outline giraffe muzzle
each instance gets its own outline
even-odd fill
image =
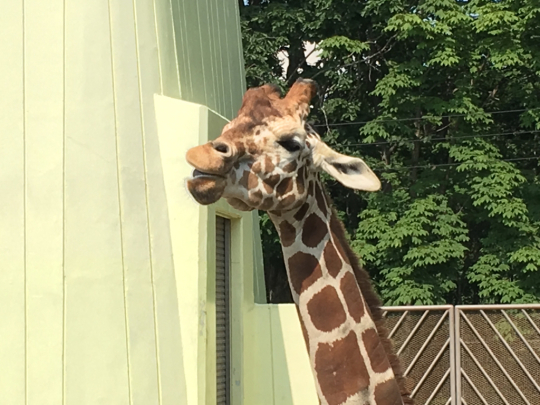
[[[233,158],[231,155],[231,150],[225,143],[214,141],[189,149],[186,154],[186,160],[194,169],[192,173],[192,177],[187,181],[187,189],[199,204],[206,205],[212,204],[221,198],[227,184],[227,179],[233,164]]]
[[[187,189],[197,202],[203,205],[208,205],[217,202],[222,196],[228,181],[223,177],[199,172],[197,169],[193,173],[197,172],[202,174],[195,176],[187,181]]]

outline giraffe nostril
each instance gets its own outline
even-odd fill
[[[230,149],[229,148],[225,143],[217,142],[213,142],[212,145],[213,149],[223,154],[228,154]]]

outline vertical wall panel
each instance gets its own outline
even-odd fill
[[[238,109],[245,87],[244,73],[238,10],[238,6],[235,0],[203,0],[195,2],[186,0],[171,0],[177,51],[180,80],[182,87],[182,99],[204,105],[232,120]]]
[[[232,98],[232,87],[231,85],[233,76],[231,71],[232,57],[230,53],[231,36],[230,21],[227,20],[229,16],[227,10],[229,2],[224,2],[221,4],[220,17],[220,27],[223,33],[220,44],[220,52],[222,60],[222,65],[224,85],[224,91],[225,109],[223,113],[226,117],[232,118],[235,112],[232,107],[234,101]]]
[[[236,46],[232,46],[236,56],[234,64],[235,74],[234,83],[238,84],[232,87],[233,93],[233,112],[236,113],[236,110],[239,109],[241,100],[246,88],[246,79],[244,67],[245,63],[243,55],[242,37],[240,21],[240,15],[239,4],[236,2],[230,2],[232,15],[231,18],[235,23],[231,23],[231,30],[235,33],[236,41]]]
[[[134,0],[135,10],[135,19],[136,39],[138,63],[140,101],[141,105],[142,113],[143,133],[156,133],[156,127],[153,104],[153,97],[156,93],[161,94],[162,90],[160,86],[160,78],[159,61],[153,3],[147,0]]]
[[[211,77],[210,77],[213,95],[213,108],[215,111],[219,111],[223,110],[223,103],[220,94],[220,88],[218,78],[219,72],[217,68],[216,38],[217,30],[215,23],[215,17],[216,9],[215,0],[208,0],[208,10],[206,27],[208,31],[208,40],[207,47],[210,55],[211,73]]]
[[[193,92],[191,80],[191,68],[187,50],[188,48],[188,35],[184,16],[185,14],[184,0],[171,0],[171,11],[173,18],[173,25],[175,37],[176,38],[175,43],[177,51],[180,82],[182,86],[182,99],[189,100],[192,98]]]
[[[19,405],[25,402],[25,320],[25,213],[24,176],[25,172],[24,153],[24,130],[23,37],[23,1],[11,1],[4,4],[0,17],[0,25],[2,32],[0,39],[0,54],[3,60],[0,77],[0,244],[0,259],[1,263],[0,280],[0,397],[5,405]]]
[[[63,142],[63,0],[53,0],[45,2],[37,0],[25,0],[25,51],[26,137],[26,210],[27,214],[26,227],[27,335],[27,388],[28,404],[61,404],[63,395],[63,366],[62,362],[63,344]]]
[[[182,403],[185,394],[180,333],[179,317],[174,286],[174,266],[172,260],[170,240],[169,222],[159,149],[154,104],[154,95],[161,93],[158,74],[159,70],[154,21],[152,15],[151,3],[146,0],[136,0],[136,21],[139,76],[138,98],[141,104],[141,114],[143,133],[138,142],[142,142],[145,171],[144,177],[146,185],[146,212],[148,216],[148,230],[150,241],[151,275],[154,298],[154,309],[155,325],[160,402],[164,405]]]
[[[160,73],[162,94],[170,97],[181,98],[182,94],[178,68],[178,57],[176,43],[177,39],[175,33],[171,0],[158,0],[154,2],[154,8],[156,25],[158,53],[160,62]]]
[[[162,375],[163,397],[163,404],[172,405],[186,403],[190,405],[205,404],[198,401],[199,381],[198,369],[205,363],[199,357],[199,345],[206,346],[206,342],[198,340],[205,323],[205,317],[201,315],[202,308],[198,297],[199,283],[199,252],[201,242],[200,227],[204,224],[200,214],[203,209],[195,204],[188,204],[189,199],[186,189],[179,185],[178,173],[189,171],[189,166],[185,159],[177,159],[177,150],[186,150],[199,134],[201,106],[162,96],[156,96],[155,100],[159,139],[163,172],[163,179],[167,188],[166,199],[169,212],[169,236],[168,245],[172,250],[176,270],[177,300],[174,304],[180,315],[181,339],[176,339],[175,344],[184,352],[180,360],[186,372],[184,378],[182,368],[180,368],[180,380],[174,381],[179,375],[172,372]],[[156,279],[158,327],[161,335],[162,328],[170,324],[170,320],[175,314],[166,310],[169,303],[158,298],[166,296],[160,292],[173,287],[164,276],[166,272],[156,269]],[[171,372],[173,364],[178,367],[178,356],[167,358],[160,348],[160,365],[165,369],[164,361],[170,360]],[[184,401],[173,401],[173,386],[181,389]],[[177,136],[177,129],[181,125],[184,136]],[[160,256],[162,261],[172,259],[170,255]]]
[[[66,405],[104,404],[129,404],[129,394],[124,295],[118,191],[110,34],[108,1],[100,0],[84,3],[71,0],[66,2],[65,51],[66,102],[65,187],[65,291],[66,295],[65,332],[65,385]]]
[[[237,85],[233,86],[229,86],[230,96],[231,97],[229,107],[231,116],[234,116],[240,105],[239,103],[242,97],[244,90],[244,84],[242,80],[243,76],[243,64],[242,49],[239,45],[240,28],[237,26],[238,22],[238,14],[236,1],[229,1],[224,4],[225,12],[225,19],[228,23],[227,38],[227,49],[226,51],[229,56],[228,68],[229,76],[229,83],[236,83]]]
[[[196,2],[197,8],[198,32],[199,30],[200,42],[201,46],[198,52],[200,53],[202,61],[202,74],[204,86],[205,101],[203,104],[214,110],[216,109],[215,95],[213,86],[212,57],[212,52],[208,27],[209,25],[209,17],[208,13],[210,13],[209,0],[200,0]]]
[[[187,54],[186,56],[188,61],[191,74],[191,78],[192,93],[190,98],[186,98],[186,100],[205,105],[206,100],[205,91],[206,93],[203,72],[203,57],[201,53],[201,45],[200,29],[197,8],[197,2],[189,1],[183,1],[183,13],[181,17],[184,19],[186,36],[187,37],[183,44],[186,48]]]
[[[156,359],[156,347],[153,286],[152,281],[147,214],[145,174],[141,117],[136,33],[133,21],[124,17],[126,13],[133,15],[133,2],[129,0],[111,0],[111,34],[116,132],[117,158],[122,241],[127,326],[128,360],[130,384],[131,404],[149,405],[158,404],[158,371]],[[158,82],[154,81],[153,85],[158,86]],[[158,73],[156,68],[153,73]]]
[[[173,405],[186,403],[186,387],[184,369],[184,357],[183,344],[180,323],[183,316],[179,311],[175,275],[175,266],[182,269],[183,263],[173,264],[170,230],[170,222],[164,186],[162,166],[159,150],[157,131],[146,131],[144,135],[144,153],[146,166],[147,204],[152,265],[152,280],[155,299],[154,306],[156,325],[157,351],[157,361],[159,369],[159,392],[161,405]],[[152,104],[146,106],[144,113],[155,124],[154,112],[149,107],[155,103],[152,98]]]
[[[221,11],[222,9],[222,4],[221,0],[212,0],[212,18],[211,23],[213,30],[213,42],[214,64],[214,74],[217,87],[218,103],[219,109],[217,110],[220,114],[225,115],[226,104],[225,95],[225,86],[223,72],[224,63],[222,59],[222,54],[223,50],[221,44],[223,32],[220,24],[223,24]]]
[[[183,343],[179,322],[182,316],[179,312],[174,270],[170,250],[170,240],[154,231],[152,236],[156,246],[160,243],[164,246],[160,249],[153,248],[154,254],[158,254],[162,251],[164,255],[155,257],[153,261],[155,300],[155,313],[157,328],[158,360],[160,376],[160,383],[159,392],[161,405],[172,405],[188,403],[186,399],[186,387],[184,367],[184,354],[183,347],[189,347]]]

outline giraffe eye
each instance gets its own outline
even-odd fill
[[[300,150],[301,146],[299,143],[292,139],[287,139],[283,140],[277,141],[277,143],[288,151],[291,152],[295,152],[299,150]]]

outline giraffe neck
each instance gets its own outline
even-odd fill
[[[312,182],[306,203],[298,209],[277,215],[269,213],[280,235],[291,291],[297,307],[321,404],[326,405],[402,405],[400,389],[384,347],[380,340],[375,321],[361,289],[358,284],[351,261],[342,236],[342,226],[335,214],[330,208],[322,186],[317,182]]]

